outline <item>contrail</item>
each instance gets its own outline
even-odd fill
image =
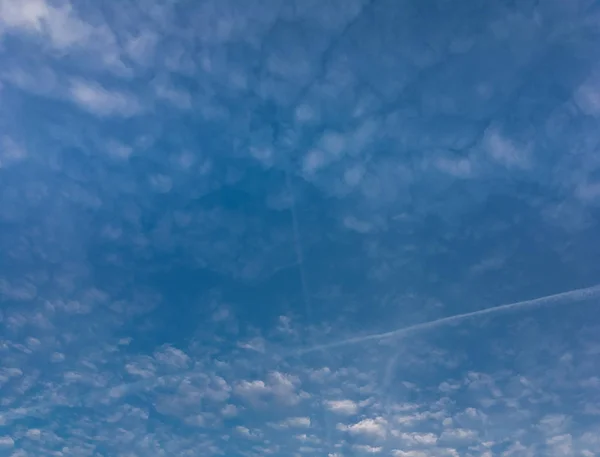
[[[356,337],[321,345],[300,349],[295,355],[302,355],[323,350],[363,343],[371,341],[379,341],[392,338],[405,336],[405,335],[438,327],[455,322],[457,322],[474,317],[505,312],[518,309],[543,306],[549,306],[557,303],[563,300],[567,300],[564,304],[571,303],[591,298],[597,297],[600,293],[600,284],[586,288],[582,288],[556,294],[523,301],[516,302],[462,314],[455,315],[398,329],[392,331]]]

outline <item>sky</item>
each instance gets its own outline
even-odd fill
[[[600,2],[587,0],[0,0],[0,457],[318,457],[591,457],[600,455]]]

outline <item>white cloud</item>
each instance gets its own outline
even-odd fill
[[[129,158],[133,152],[133,148],[117,141],[112,140],[107,143],[106,148],[108,155],[116,159],[125,160]]]
[[[239,395],[243,397],[250,398],[268,393],[269,389],[263,380],[259,380],[249,381],[243,380],[237,384],[235,388],[235,392]]]
[[[326,401],[325,406],[331,411],[338,414],[349,415],[353,415],[357,413],[359,408],[357,403],[353,401],[348,399],[343,399],[345,400],[340,400]]]
[[[318,444],[322,441],[319,438],[313,435],[301,434],[297,434],[299,435],[295,435],[295,438],[300,441],[304,443]]]
[[[137,63],[141,65],[148,65],[151,61],[154,55],[156,45],[159,39],[158,35],[152,31],[148,30],[143,30],[138,34],[128,39],[124,47],[128,56]]]
[[[552,450],[554,456],[559,457],[567,457],[573,455],[572,442],[572,436],[569,434],[564,434],[562,435],[557,435],[550,438],[546,441],[548,448]]]
[[[130,117],[140,113],[142,109],[138,101],[130,94],[123,92],[108,90],[95,82],[91,82],[78,79],[72,82],[70,88],[70,95],[72,100],[83,109],[98,116],[109,116]]]
[[[353,231],[364,234],[369,233],[372,229],[372,224],[366,221],[360,220],[353,216],[346,216],[343,220],[343,226]]]
[[[28,154],[25,148],[21,145],[16,142],[11,138],[5,135],[0,142],[0,168],[5,168],[9,166],[19,162],[25,159]]]
[[[292,417],[284,420],[279,423],[278,426],[286,428],[288,427],[307,428],[311,426],[311,421],[309,417]]]
[[[8,436],[0,436],[0,449],[3,448],[12,448],[14,445],[14,441],[12,437]]]
[[[373,453],[378,453],[382,452],[383,448],[379,446],[375,447],[376,446],[364,445],[355,445],[354,444],[353,449],[360,452],[375,454]]]
[[[224,417],[228,418],[235,417],[238,413],[238,409],[235,405],[231,404],[228,404],[221,409],[221,413]]]
[[[311,175],[315,173],[320,169],[327,163],[327,159],[325,153],[318,149],[313,149],[307,153],[304,157],[303,162],[303,170],[305,174]]]
[[[118,49],[117,42],[111,30],[103,25],[93,25],[82,20],[76,13],[70,3],[64,1],[59,4],[45,0],[0,0],[0,34],[3,28],[10,32],[20,32],[41,38],[53,48],[60,50],[65,50],[75,48],[94,50],[95,54],[100,56],[101,62],[121,71],[123,67],[119,57],[120,50]]]
[[[584,114],[592,116],[600,116],[600,86],[598,76],[596,73],[595,75],[579,87],[576,91],[574,97],[575,102]]]
[[[520,168],[522,169],[529,168],[530,162],[529,152],[527,148],[518,146],[504,136],[497,130],[491,128],[485,131],[483,142],[485,149],[492,159],[504,166],[508,168]]]
[[[254,351],[261,353],[265,353],[265,343],[264,339],[260,338],[257,337],[245,342],[240,342],[238,343],[238,347]]]
[[[347,432],[353,435],[365,435],[373,437],[385,438],[387,431],[387,421],[381,417],[377,417],[375,418],[370,418],[364,419],[354,424],[349,425],[343,424],[338,424],[337,426],[338,430]]]
[[[267,381],[258,380],[248,381],[245,380],[238,382],[234,390],[236,394],[251,402],[260,402],[265,400],[269,396],[274,398],[282,404],[290,406],[295,405],[308,395],[298,390],[300,385],[300,381],[298,377],[288,374],[276,371],[271,373],[267,377]]]
[[[563,414],[550,414],[543,417],[539,422],[537,427],[541,430],[547,434],[553,434],[551,435],[559,434],[565,431],[568,427],[570,423],[570,418]]]
[[[467,158],[461,158],[453,159],[445,157],[442,157],[437,159],[434,163],[435,167],[439,170],[452,176],[462,178],[466,178],[472,176],[474,167],[471,159]]]
[[[175,368],[180,369],[186,368],[190,362],[190,357],[179,349],[171,346],[165,346],[154,352],[154,357],[156,361],[162,363],[163,365]]]
[[[430,457],[433,455],[432,454],[424,451],[416,450],[411,450],[407,451],[401,450],[393,450],[392,453],[394,457]]]
[[[161,82],[154,85],[155,92],[158,98],[167,101],[176,107],[180,109],[188,109],[192,107],[192,99],[191,95],[187,92],[176,88],[169,84],[165,82]]]
[[[446,429],[441,435],[439,439],[441,441],[454,443],[458,441],[471,441],[477,439],[478,435],[476,431],[462,428],[455,429]]]
[[[156,374],[156,370],[151,361],[148,360],[146,361],[133,362],[126,364],[125,369],[128,373],[132,375],[137,376],[144,378],[153,378]]]
[[[414,446],[432,446],[436,444],[438,440],[437,436],[432,433],[419,433],[414,432],[410,433],[401,433],[398,438],[402,439],[407,445]]]
[[[238,433],[245,436],[251,436],[251,434],[250,430],[246,427],[240,426],[236,426],[235,430]]]
[[[38,429],[29,429],[28,431],[27,429],[26,435],[28,438],[37,440],[38,439],[41,437],[41,431]]]
[[[323,368],[315,369],[310,369],[310,372],[309,376],[312,381],[319,382],[325,382],[331,375],[332,377],[332,372],[330,368],[326,367],[321,367]]]

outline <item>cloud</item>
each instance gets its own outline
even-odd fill
[[[326,408],[333,412],[337,414],[348,415],[353,415],[358,413],[359,407],[357,403],[353,401],[348,399],[338,400],[326,401],[325,404]]]
[[[21,145],[16,142],[8,136],[1,137],[0,146],[0,168],[5,168],[9,167],[26,159],[28,155],[27,150]]]
[[[405,442],[408,446],[432,446],[436,444],[438,440],[438,438],[435,434],[431,433],[401,433],[398,437]]]
[[[106,89],[97,83],[78,79],[72,82],[70,88],[70,95],[72,100],[83,109],[91,113],[102,117],[109,116],[130,117],[141,113],[142,107],[132,95],[122,92]]]
[[[373,454],[382,452],[383,448],[380,446],[374,447],[376,446],[364,445],[353,445],[353,449],[359,452],[367,453],[369,454]]]
[[[393,450],[392,453],[395,457],[430,457],[431,455],[429,452],[416,450],[411,450],[407,451],[401,450]]]
[[[307,394],[299,390],[300,384],[300,379],[294,375],[273,371],[267,377],[266,382],[262,380],[242,381],[237,384],[234,389],[235,393],[241,397],[252,403],[261,403],[269,398],[274,399],[282,404],[291,406],[299,403],[302,399],[307,397]]]
[[[286,428],[290,427],[299,428],[309,428],[311,425],[311,419],[308,417],[290,417],[276,424],[280,427]]]
[[[575,92],[574,97],[575,102],[584,114],[596,117],[600,115],[600,85],[598,81],[597,71],[592,76],[580,86],[579,86]]]
[[[337,426],[338,430],[345,431],[353,435],[365,435],[380,438],[385,438],[387,431],[387,421],[382,417],[377,417],[375,418],[370,418],[364,419],[354,424],[347,425],[345,424],[338,424]]]
[[[0,436],[0,448],[4,448],[4,449],[8,448],[12,448],[14,445],[14,440],[9,436]]]
[[[100,55],[100,60],[110,68],[123,70],[123,65],[119,58],[120,51],[117,45],[117,41],[111,30],[103,24],[99,25],[93,25],[81,19],[68,1],[50,2],[46,0],[24,0],[20,1],[8,0],[0,0],[0,27],[5,28],[8,32],[21,33],[35,37],[52,48],[64,52],[72,49],[91,50]]]
[[[490,128],[485,133],[483,141],[484,147],[486,151],[494,161],[508,168],[520,168],[524,169],[529,167],[531,161],[529,152],[526,147],[516,145],[509,139],[504,136],[497,130]]]
[[[180,109],[190,109],[192,106],[192,98],[190,94],[182,89],[178,89],[165,82],[158,82],[153,86],[158,99],[166,101]]]

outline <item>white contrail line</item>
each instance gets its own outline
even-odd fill
[[[491,314],[495,314],[517,309],[542,306],[548,306],[554,304],[563,300],[567,300],[564,304],[570,303],[595,297],[600,295],[600,283],[591,287],[578,289],[528,300],[511,303],[462,314],[455,315],[398,329],[392,331],[361,336],[321,345],[301,349],[296,352],[296,355],[300,355],[330,349],[373,341],[379,341],[396,337],[400,337],[412,333],[437,327],[475,317]]]

